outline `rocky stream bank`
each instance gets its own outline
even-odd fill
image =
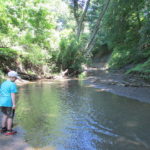
[[[98,91],[106,91],[122,96],[129,97],[129,98],[143,102],[150,103],[150,83],[147,82],[143,80],[136,75],[125,74],[123,70],[108,70],[105,62],[99,62],[101,63],[96,63],[86,69],[85,68],[86,75],[87,73],[87,78],[85,81],[85,83],[93,87],[98,89]]]

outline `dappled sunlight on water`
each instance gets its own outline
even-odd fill
[[[82,81],[74,80],[68,80],[64,81],[61,81],[45,83],[40,82],[28,85],[21,87],[19,96],[19,100],[17,104],[16,118],[17,126],[22,132],[22,138],[32,147],[38,149],[42,149],[67,150],[131,150],[145,150],[150,148],[150,136],[149,138],[150,128],[149,130],[150,123],[149,119],[150,115],[150,105],[142,103],[108,93],[101,90],[97,90],[90,87],[85,87]]]

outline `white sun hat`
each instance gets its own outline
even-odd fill
[[[8,77],[15,77],[19,79],[20,79],[20,78],[17,72],[13,71],[9,71],[11,72],[8,72]]]

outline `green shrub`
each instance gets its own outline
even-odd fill
[[[118,69],[124,67],[126,65],[134,62],[135,58],[137,58],[137,54],[138,55],[134,49],[130,49],[130,48],[123,46],[119,46],[121,47],[116,47],[113,52],[111,57],[109,61],[109,67],[111,68]]]
[[[82,62],[83,64],[86,60],[84,56],[84,54],[82,50],[83,46],[83,41],[82,44],[76,40],[75,36],[70,36],[66,38],[62,38],[60,42],[60,51],[57,57],[57,65],[60,70],[64,70],[68,69],[69,71],[69,73],[76,72],[76,73],[80,72],[82,68],[81,69]]]
[[[141,78],[142,78],[146,80],[150,81],[150,57],[147,61],[141,64],[136,65],[136,66],[128,71],[126,72],[128,73],[139,74]]]
[[[79,74],[78,77],[80,79],[85,79],[87,77],[87,73],[85,72],[83,72]]]
[[[127,73],[137,72],[140,73],[150,74],[150,59],[148,59],[145,63],[136,65],[134,68],[130,69]]]
[[[35,45],[33,45],[27,48],[29,49],[27,50],[28,52],[22,54],[20,58],[20,60],[23,65],[26,71],[27,70],[31,70],[34,71],[32,70],[37,71],[41,71],[43,65],[46,64],[46,59],[47,55],[43,54],[45,53],[40,49],[41,48]]]
[[[0,68],[2,71],[6,71],[8,66],[9,68],[13,69],[16,69],[17,65],[16,58],[17,60],[18,55],[17,51],[14,50],[9,48],[0,48],[0,64],[1,64]]]

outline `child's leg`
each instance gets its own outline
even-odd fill
[[[1,127],[2,125],[2,127],[0,131],[1,133],[5,133],[7,130],[7,120],[8,116],[7,115],[4,107],[2,107],[1,110],[3,114],[2,119],[1,125],[2,123]]]
[[[3,113],[2,122],[2,128],[7,127],[7,122],[8,116],[4,114]]]
[[[7,120],[7,130],[12,130],[12,127],[13,119],[8,117]]]
[[[13,110],[10,106],[10,108],[7,108],[7,117],[8,115],[7,120],[7,130],[12,130],[13,123],[14,113],[14,108]]]
[[[2,121],[2,128],[7,127],[7,130],[11,130],[12,128],[14,114],[14,110],[10,107],[2,107],[3,116]]]
[[[14,114],[14,110],[10,107],[11,108],[7,108],[7,132],[4,133],[4,135],[12,135],[16,134],[16,131],[12,130],[13,120]]]

